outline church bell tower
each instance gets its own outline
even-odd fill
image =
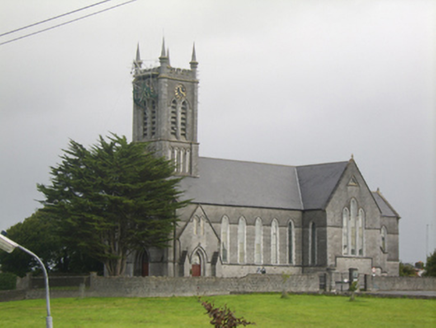
[[[198,176],[197,164],[198,160],[197,121],[198,99],[197,61],[194,44],[189,69],[174,68],[170,66],[169,52],[165,47],[165,42],[163,41],[161,54],[158,67],[143,68],[138,45],[136,57],[133,63],[133,142],[148,142],[152,148],[159,155],[173,161],[175,165],[175,174],[185,176]]]

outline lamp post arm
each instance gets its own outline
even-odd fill
[[[40,258],[35,254],[21,245],[17,245],[17,249],[18,248],[36,258],[43,270],[44,277],[45,281],[46,299],[47,316],[46,321],[46,328],[53,328],[53,321],[51,315],[50,307],[49,286],[48,275],[45,266]]]

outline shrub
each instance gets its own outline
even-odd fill
[[[356,290],[357,292],[359,288],[358,281],[359,280],[355,280],[350,283],[349,290],[351,292],[350,301],[354,301],[355,297]]]
[[[15,274],[11,273],[0,273],[0,290],[12,290],[16,289],[16,283],[17,277]]]
[[[213,302],[212,304],[206,301],[199,300],[205,309],[206,309],[207,313],[212,319],[210,322],[215,328],[231,328],[236,327],[240,325],[247,326],[247,325],[256,324],[253,322],[248,322],[242,318],[236,318],[233,313],[226,305],[222,308],[215,308]]]

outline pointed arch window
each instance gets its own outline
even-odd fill
[[[357,255],[356,251],[357,241],[356,219],[357,217],[357,201],[353,198],[350,203],[350,238],[351,236],[350,247],[351,255]]]
[[[344,208],[342,212],[342,246],[343,244],[342,253],[343,255],[356,256],[364,256],[365,242],[365,212],[363,208],[359,208],[356,199],[352,198],[350,201],[350,208]]]
[[[171,128],[171,135],[175,136],[176,138],[177,134],[177,105],[176,100],[173,100],[171,104],[171,114],[170,118]]]
[[[290,264],[294,264],[294,224],[292,220],[290,220],[288,226],[288,263]]]
[[[344,208],[342,214],[343,227],[342,230],[342,242],[343,246],[342,251],[343,249],[343,255],[348,255],[349,251],[349,245],[348,241],[349,235],[348,227],[349,217],[349,212],[348,208]]]
[[[383,252],[387,252],[387,230],[385,226],[382,226],[381,231],[381,248]]]
[[[199,219],[196,215],[193,219],[193,234],[196,235],[199,233],[199,228],[198,230],[199,223]]]
[[[149,118],[148,109],[146,105],[143,109],[143,136],[146,137],[148,136],[148,130]]]
[[[221,230],[221,257],[223,262],[226,263],[229,261],[229,220],[227,216],[222,217]]]
[[[156,133],[157,120],[156,115],[156,102],[153,100],[151,103],[151,133],[152,137],[154,137]]]
[[[255,222],[255,247],[254,251],[255,257],[255,263],[258,264],[262,264],[263,262],[263,248],[262,241],[263,229],[262,222],[261,218],[257,218]]]
[[[186,101],[183,101],[181,107],[181,123],[180,121],[181,129],[181,136],[185,138],[186,140],[187,134],[187,121],[188,109],[188,105]]]
[[[245,263],[246,261],[246,223],[245,218],[241,217],[239,220],[238,227],[238,263]]]
[[[274,264],[278,264],[279,262],[279,229],[278,222],[275,218],[272,222],[271,227],[271,263]]]
[[[317,249],[316,250],[317,243],[317,239],[316,226],[314,222],[311,222],[309,228],[309,265],[316,265],[316,261]]]
[[[357,224],[357,243],[358,255],[360,256],[364,256],[364,248],[365,250],[364,243],[364,233],[365,217],[365,213],[363,209],[359,209],[359,212]]]

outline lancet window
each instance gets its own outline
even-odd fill
[[[245,263],[246,261],[246,222],[245,220],[242,216],[239,220],[238,227],[238,263]]]
[[[223,263],[227,263],[229,259],[229,221],[227,216],[222,217],[221,228],[221,256]]]
[[[350,208],[344,208],[342,212],[342,242],[343,246],[342,249],[343,255],[358,256],[364,256],[365,242],[365,212],[362,208],[358,209],[358,205],[356,199],[352,198],[350,202]]]
[[[294,225],[292,220],[291,220],[288,225],[288,263],[290,264],[294,264]]]
[[[278,223],[276,219],[275,218],[272,222],[271,227],[271,263],[274,264],[278,264],[279,262],[279,228]]]
[[[263,232],[262,220],[258,217],[255,222],[255,247],[254,251],[255,257],[255,263],[258,264],[262,264],[263,262],[262,238]]]
[[[311,222],[309,228],[309,265],[316,265],[317,249],[317,237],[316,226],[314,222]]]

